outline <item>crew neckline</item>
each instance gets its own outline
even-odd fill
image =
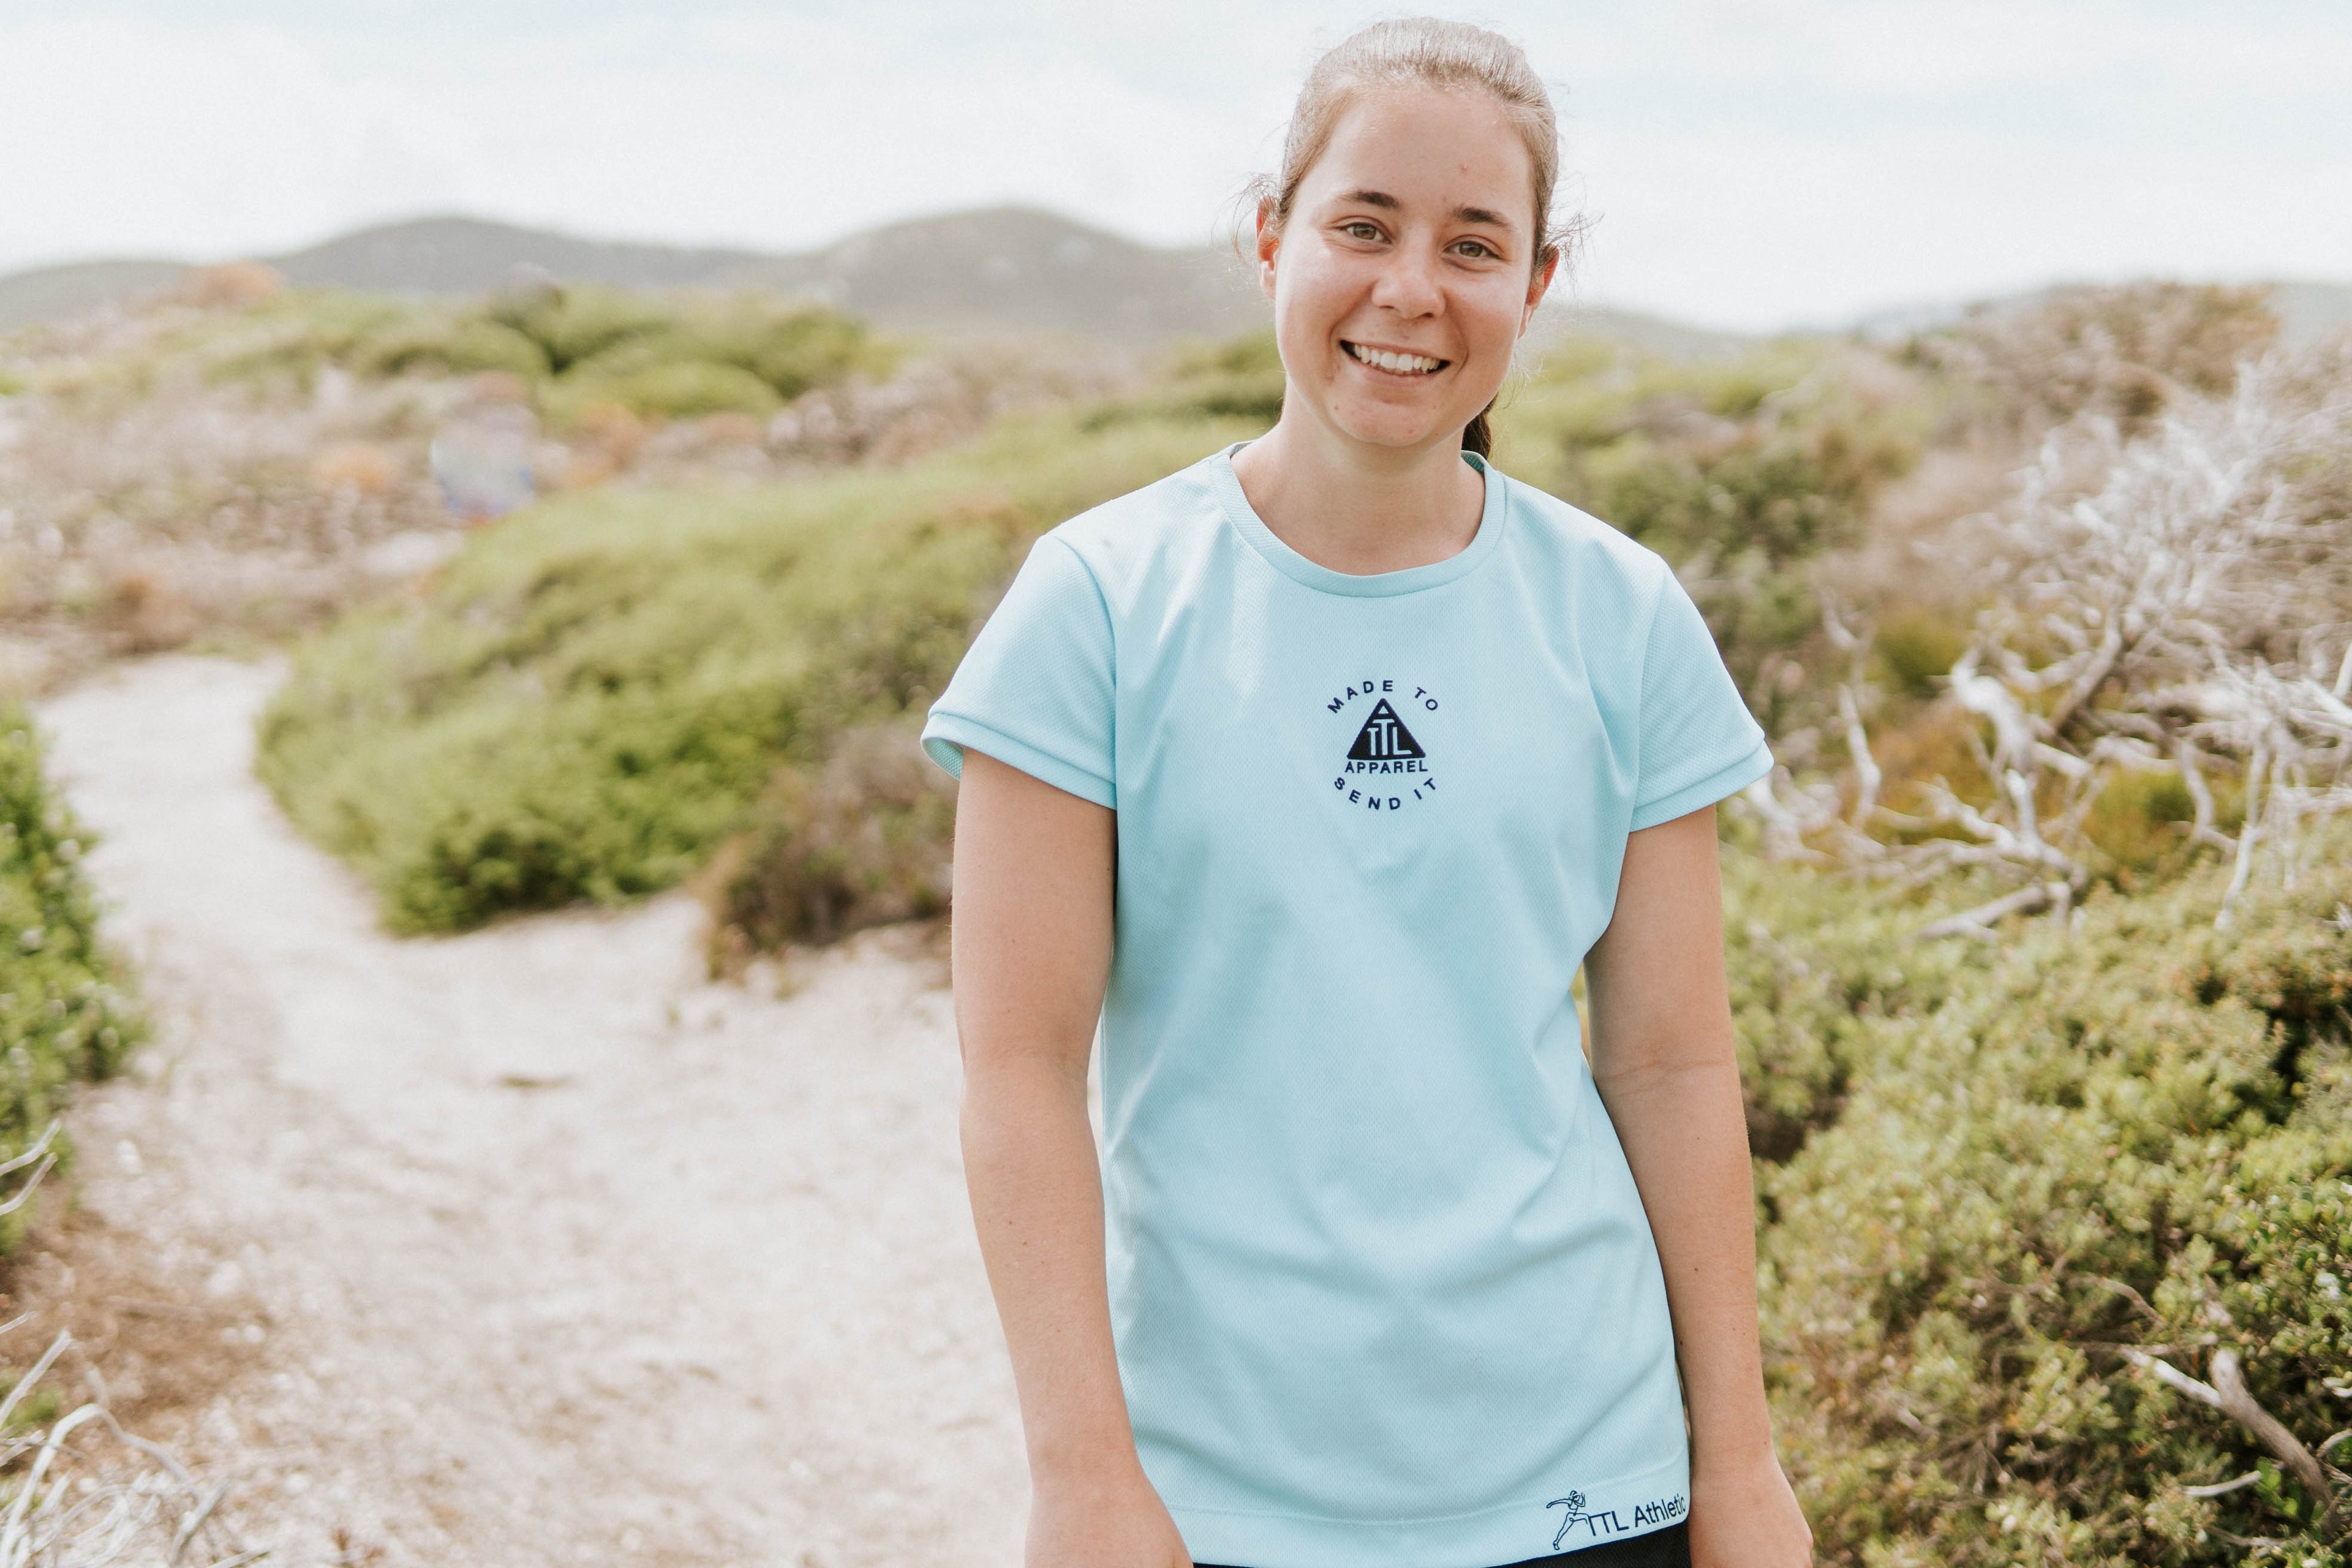
[[[1285,575],[1315,591],[1356,597],[1389,596],[1423,591],[1449,583],[1475,569],[1498,545],[1504,530],[1507,507],[1503,477],[1478,455],[1465,449],[1461,456],[1482,476],[1484,494],[1480,523],[1470,543],[1444,560],[1385,573],[1363,574],[1342,573],[1310,560],[1283,542],[1259,517],[1248,500],[1232,462],[1233,455],[1250,443],[1241,440],[1220,451],[1209,462],[1229,521],[1258,553]]]

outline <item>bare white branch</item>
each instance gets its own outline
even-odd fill
[[[2053,877],[2079,896],[2097,858],[2086,836],[2102,798],[2125,768],[2172,773],[2194,812],[2188,840],[2225,852],[2231,862],[2222,921],[2267,860],[2292,877],[2303,823],[2352,807],[2352,360],[2273,356],[2243,366],[2229,395],[2176,393],[2162,420],[2131,434],[2094,415],[2053,429],[2005,510],[1973,521],[1975,551],[1995,590],[1970,644],[1947,676],[1951,702],[1976,721],[1964,733],[1993,797],[1969,800],[1940,782],[1923,788],[1920,810],[1901,826],[1942,830],[1948,837],[1864,847],[1866,831],[1895,821],[1878,802],[1887,784],[1870,742],[1865,626],[1823,595],[1824,634],[1853,663],[1835,700],[1854,778],[1852,810],[1829,816],[1796,808],[1807,787],[1788,777],[1772,785],[1767,844],[1792,851],[1831,845],[1877,861],[1915,884],[1969,870],[1994,869],[2026,886],[1928,930],[1982,938],[2002,916],[2049,907]],[[2225,807],[2235,805],[2240,826],[2225,831]]]

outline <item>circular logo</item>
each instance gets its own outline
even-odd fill
[[[1438,784],[1423,737],[1415,733],[1414,723],[1429,729],[1429,717],[1441,710],[1438,698],[1429,689],[1409,680],[1380,676],[1349,683],[1326,703],[1339,750],[1332,786],[1334,796],[1350,809],[1391,815],[1428,804],[1436,797]]]

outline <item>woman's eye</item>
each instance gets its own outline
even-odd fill
[[[1482,242],[1475,240],[1465,240],[1456,247],[1473,259],[1484,259],[1492,258],[1496,253]]]
[[[1344,226],[1344,231],[1351,237],[1368,241],[1376,239],[1381,236],[1377,226],[1368,222],[1358,221]]]

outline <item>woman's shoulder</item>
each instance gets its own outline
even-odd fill
[[[1557,573],[1564,587],[1606,595],[1633,594],[1644,598],[1655,595],[1675,574],[1664,557],[1601,520],[1546,491],[1490,468],[1488,472],[1505,483],[1518,553],[1528,569]]]
[[[1160,479],[1081,511],[1051,530],[1044,536],[1073,552],[1104,586],[1131,584],[1171,559],[1188,556],[1222,542],[1226,510],[1215,471],[1223,454],[1213,454]]]

